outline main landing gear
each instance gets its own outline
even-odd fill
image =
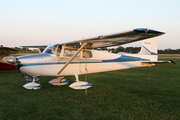
[[[65,79],[63,78],[65,77],[59,77],[54,79],[48,82],[52,85],[60,86],[68,84],[70,81]]]
[[[87,89],[91,87],[92,87],[93,84],[91,83],[86,82],[82,81],[79,81],[78,75],[75,75],[76,81],[78,82],[75,82],[68,86],[71,88],[77,90],[82,90]]]
[[[75,75],[76,80],[75,81],[77,82],[71,83],[73,84],[69,85],[69,87],[76,90],[80,90],[87,89],[91,87],[92,87],[93,84],[91,83],[86,82],[82,81],[79,81],[78,75]],[[59,77],[54,79],[48,82],[52,85],[60,86],[68,84],[70,81],[65,79],[63,78],[65,77]]]
[[[43,86],[40,84],[40,80],[39,77],[34,77],[34,78],[27,76],[26,75],[26,80],[28,83],[22,86],[27,89],[34,89],[34,90],[42,88]],[[91,87],[92,87],[92,85],[94,84],[83,81],[79,81],[78,75],[75,75],[76,80],[74,81],[77,81],[68,86],[71,88],[77,90],[82,90],[87,89]],[[54,79],[48,82],[52,85],[60,86],[68,84],[70,81],[65,79],[63,78],[65,77],[59,77]],[[38,82],[39,82],[39,83],[35,83]]]

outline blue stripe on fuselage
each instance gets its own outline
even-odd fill
[[[125,55],[121,55],[121,57],[114,59],[107,60],[103,60],[100,62],[95,62],[97,61],[93,62],[92,61],[90,62],[86,62],[88,63],[103,63],[118,62],[123,62],[138,61],[151,61],[149,59],[145,59],[134,57],[127,56]],[[18,67],[27,66],[33,66],[48,65],[53,65],[62,64],[66,64],[66,62],[50,62],[48,63],[33,63],[23,64],[19,64],[20,66]],[[74,64],[85,63],[85,62],[70,62],[70,64]]]
[[[102,62],[123,62],[136,61],[151,61],[149,59],[145,59],[134,57],[124,55],[120,55],[122,56],[116,59],[106,60],[102,60]]]

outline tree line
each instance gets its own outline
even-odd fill
[[[22,53],[38,53],[38,51],[36,51],[32,50],[27,47],[15,47],[15,49],[16,49]]]
[[[109,48],[105,47],[95,49],[97,50],[104,50],[114,53],[122,52],[131,53],[138,53],[140,51],[141,47],[125,47],[127,48],[120,46],[116,47],[118,48]],[[173,49],[167,48],[169,49],[159,50],[158,49],[158,54],[180,54],[180,49]],[[14,48],[20,51],[33,51],[27,47],[16,47]]]
[[[121,46],[116,47],[118,48],[109,48],[105,47],[96,49],[99,50],[104,50],[114,53],[122,52],[131,53],[138,53],[140,51],[141,47],[127,47],[125,48]],[[158,54],[180,54],[180,49],[173,49],[167,48],[169,49],[159,50],[158,49]]]

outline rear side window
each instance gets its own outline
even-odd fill
[[[87,50],[83,50],[83,58],[91,58],[92,56],[92,52]]]

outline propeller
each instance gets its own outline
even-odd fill
[[[18,58],[10,58],[6,60],[8,61],[6,62],[13,64],[14,64],[14,65],[16,68],[20,73],[22,78],[24,78],[22,77],[26,78],[26,74],[22,73],[19,68],[20,68],[20,63],[21,63]]]
[[[11,58],[7,59],[7,62],[12,64],[17,65],[21,63],[18,59],[19,58]]]

